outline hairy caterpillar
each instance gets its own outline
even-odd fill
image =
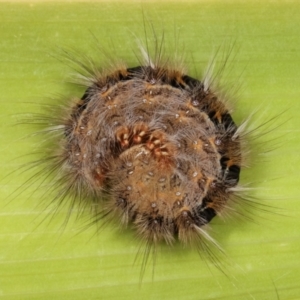
[[[132,224],[149,249],[154,249],[159,242],[171,244],[178,238],[184,245],[194,245],[201,251],[210,252],[211,243],[219,249],[218,243],[206,232],[205,227],[215,215],[221,214],[240,192],[242,188],[238,186],[240,169],[243,165],[246,155],[243,145],[247,136],[245,129],[246,122],[238,127],[232,119],[230,110],[222,94],[215,90],[209,73],[202,81],[186,75],[182,65],[172,62],[172,58],[163,55],[163,41],[155,37],[153,57],[148,46],[140,48],[143,56],[136,66],[118,65],[110,70],[99,71],[96,66],[82,65],[84,70],[80,80],[87,88],[82,97],[74,100],[72,105],[63,109],[59,107],[39,119],[47,126],[40,132],[47,135],[47,142],[50,146],[43,160],[33,163],[37,165],[45,164],[44,169],[38,173],[54,177],[46,193],[55,194],[53,201],[64,206],[67,196],[71,196],[70,211],[76,206],[81,210],[87,208],[92,210],[94,222],[104,222],[111,219],[119,220],[122,228]]]

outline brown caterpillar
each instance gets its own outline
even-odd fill
[[[97,78],[73,108],[63,127],[65,137],[59,157],[59,164],[64,165],[63,172],[68,179],[67,189],[73,190],[79,184],[86,189],[88,197],[95,196],[96,204],[105,192],[107,201],[107,213],[116,215],[124,227],[132,222],[142,238],[155,243],[163,240],[171,244],[177,236],[181,242],[187,243],[202,231],[201,227],[210,222],[213,217],[223,209],[232,193],[231,189],[238,184],[241,164],[241,149],[238,129],[225,106],[211,90],[201,82],[176,70],[148,65],[119,70],[108,76]]]
[[[77,204],[79,211],[87,208],[92,210],[94,223],[112,220],[118,220],[122,228],[132,225],[139,236],[147,245],[144,264],[146,264],[151,247],[155,248],[161,241],[172,245],[177,239],[184,245],[195,245],[198,249],[212,254],[213,260],[217,261],[209,248],[209,243],[222,250],[205,229],[205,225],[227,208],[229,201],[238,197],[243,188],[238,186],[241,169],[245,160],[244,149],[246,121],[240,127],[233,121],[230,110],[221,94],[214,87],[208,76],[201,81],[187,75],[182,67],[175,67],[172,61],[163,59],[161,51],[163,42],[156,39],[154,59],[151,59],[149,49],[140,48],[144,59],[136,66],[119,65],[109,71],[104,71],[79,63],[84,72],[80,77],[86,88],[82,97],[74,100],[72,105],[58,111],[54,110],[45,117],[41,117],[42,123],[48,123],[42,133],[49,133],[54,139],[45,155],[45,159],[35,162],[34,167],[45,163],[45,168],[37,174],[45,173],[54,177],[46,193],[51,194],[55,191],[55,200],[58,206],[66,204],[67,197],[71,195],[70,213]]]

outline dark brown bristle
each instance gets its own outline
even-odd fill
[[[209,88],[205,88],[201,82],[178,71],[165,68],[146,66],[119,70],[104,78],[98,78],[86,91],[83,97],[76,103],[65,123],[65,138],[62,149],[66,167],[64,171],[70,176],[77,174],[79,180],[87,183],[92,195],[99,195],[105,190],[108,213],[117,216],[123,225],[134,224],[138,233],[149,242],[165,241],[170,244],[177,238],[184,243],[189,243],[195,234],[199,234],[199,228],[210,222],[215,215],[222,211],[232,193],[230,189],[238,184],[242,157],[239,137],[235,135],[237,128],[224,104]],[[99,196],[99,207],[98,214],[101,210],[102,204]]]

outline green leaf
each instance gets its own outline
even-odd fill
[[[296,1],[201,1],[173,2],[169,1],[129,2],[87,2],[42,3],[36,2],[0,3],[0,88],[1,92],[0,127],[1,186],[0,219],[0,294],[3,299],[234,299],[297,299],[300,294],[299,280],[300,276],[299,191],[300,141],[299,136],[300,114],[300,51],[299,18],[300,4]],[[70,86],[66,81],[72,71],[59,55],[59,49],[70,49],[97,58],[100,67],[105,66],[109,57],[119,56],[131,66],[138,64],[135,54],[139,52],[135,35],[145,41],[144,20],[146,20],[147,36],[151,38],[151,23],[159,37],[163,31],[166,36],[166,51],[177,43],[183,47],[189,74],[200,77],[212,57],[219,49],[218,61],[234,43],[232,58],[223,75],[224,85],[236,100],[234,118],[240,122],[255,110],[254,123],[258,124],[276,116],[275,120],[270,124],[271,132],[259,138],[259,146],[263,152],[258,163],[242,173],[242,183],[252,182],[256,189],[252,195],[271,213],[263,213],[258,204],[250,211],[253,221],[233,217],[213,220],[211,224],[212,234],[226,252],[228,258],[223,258],[226,276],[195,251],[181,248],[177,245],[170,249],[164,245],[159,251],[152,278],[151,260],[140,285],[141,257],[134,263],[140,244],[132,231],[117,231],[115,224],[108,224],[96,234],[96,225],[81,231],[87,219],[78,220],[72,215],[67,226],[62,226],[68,212],[66,207],[53,216],[51,209],[55,204],[39,187],[43,182],[43,174],[30,184],[26,181],[32,172],[24,172],[20,165],[38,158],[38,153],[27,156],[36,150],[45,137],[41,136],[28,137],[34,130],[22,121],[22,113],[41,112],[40,105],[52,103],[51,97],[67,101],[72,97],[81,97],[83,89]],[[100,49],[105,49],[108,54],[104,56]],[[266,151],[273,146],[273,152]]]

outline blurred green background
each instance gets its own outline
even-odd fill
[[[299,135],[300,115],[300,84],[300,3],[296,1],[197,1],[177,2],[165,1],[81,2],[48,3],[30,2],[10,3],[0,2],[0,150],[1,176],[0,185],[0,297],[6,299],[300,299],[300,209],[299,196],[300,139]],[[39,104],[51,103],[51,97],[58,99],[82,95],[83,89],[67,84],[71,70],[58,54],[63,47],[99,58],[99,65],[105,65],[103,56],[95,44],[108,51],[112,57],[119,55],[131,66],[137,65],[135,36],[144,38],[143,16],[151,21],[157,32],[165,32],[167,46],[177,40],[183,47],[190,76],[201,76],[209,60],[221,44],[220,54],[226,53],[226,45],[235,44],[233,58],[224,74],[224,86],[237,91],[234,118],[240,122],[252,111],[257,110],[257,123],[279,115],[271,127],[279,127],[259,139],[264,150],[264,141],[275,139],[268,144],[276,150],[263,153],[260,163],[242,173],[242,182],[254,182],[253,186],[261,188],[253,193],[270,213],[253,212],[253,221],[244,221],[240,218],[214,219],[211,225],[212,233],[227,253],[226,276],[200,257],[197,252],[187,249],[162,247],[156,262],[154,279],[150,263],[140,286],[139,281],[141,259],[133,264],[140,245],[131,231],[119,232],[109,225],[96,234],[94,226],[82,231],[83,221],[72,217],[67,226],[62,226],[67,215],[64,208],[51,219],[51,208],[45,209],[43,201],[48,200],[36,183],[26,188],[27,173],[23,173],[20,165],[38,156],[27,157],[44,137],[23,138],[35,130],[25,124],[14,126],[22,119],[21,114],[40,111]]]

